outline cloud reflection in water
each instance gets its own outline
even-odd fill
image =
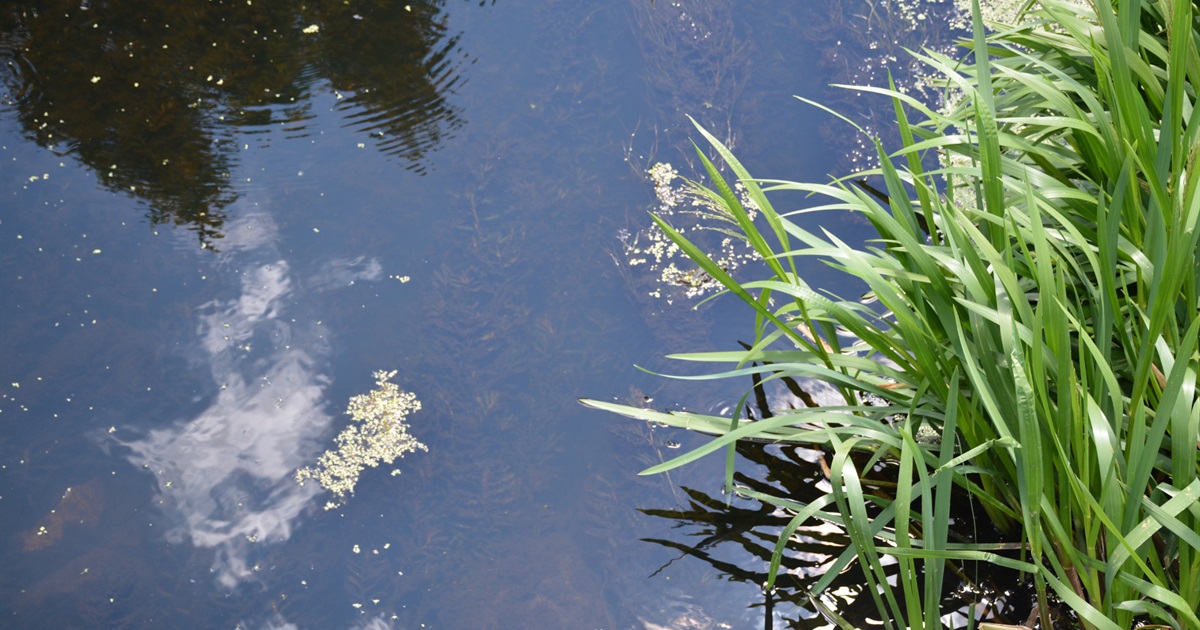
[[[302,488],[292,479],[296,469],[312,463],[320,449],[318,441],[328,433],[336,417],[328,411],[325,398],[330,347],[317,323],[298,323],[288,311],[315,299],[320,292],[383,276],[377,260],[336,259],[304,281],[294,281],[292,268],[273,245],[277,232],[268,216],[248,213],[232,228],[220,267],[239,269],[240,282],[233,297],[211,301],[201,308],[195,354],[208,365],[219,391],[209,406],[194,418],[150,431],[143,437],[126,443],[131,463],[149,470],[157,477],[156,503],[171,522],[166,538],[173,543],[187,542],[216,551],[213,570],[221,587],[231,588],[253,576],[251,557],[254,545],[280,543],[290,537],[296,518],[320,490],[314,483]]]

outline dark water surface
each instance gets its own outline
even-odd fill
[[[729,299],[695,313],[646,295],[653,281],[623,262],[618,232],[644,230],[655,198],[641,172],[654,161],[670,161],[689,175],[688,113],[734,141],[744,162],[763,176],[815,180],[849,169],[859,139],[790,95],[853,103],[823,87],[883,68],[866,40],[881,26],[866,3],[541,2],[192,0],[127,6],[96,0],[9,2],[0,11],[0,324],[0,624],[9,627],[743,628],[819,626],[819,616],[757,589],[781,516],[751,501],[724,504],[716,459],[664,477],[634,475],[699,438],[590,413],[575,402],[581,396],[714,410],[737,398],[747,384],[666,384],[631,367],[677,370],[659,358],[668,352],[730,347],[751,325]],[[346,400],[371,389],[375,370],[398,370],[395,381],[422,401],[410,431],[430,448],[366,473],[346,505],[325,512],[328,494],[293,481],[347,423]],[[795,460],[794,476],[760,483],[812,485],[820,473],[801,453],[745,449],[750,473],[771,460]],[[820,569],[831,533],[812,532],[812,548],[790,561],[797,585]],[[854,237],[853,220],[826,216],[825,225]],[[828,273],[815,264],[808,282],[819,286]],[[889,105],[859,105],[863,117]]]

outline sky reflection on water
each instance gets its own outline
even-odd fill
[[[358,258],[330,261],[307,281],[294,279],[290,263],[278,257],[276,223],[264,209],[241,213],[229,226],[217,272],[240,284],[240,292],[229,298],[210,301],[198,307],[198,323],[193,362],[209,365],[217,397],[196,418],[178,420],[170,427],[150,429],[146,436],[121,443],[130,450],[129,462],[152,472],[157,480],[156,504],[170,517],[167,541],[215,549],[214,572],[221,587],[229,589],[252,576],[250,554],[256,543],[278,544],[288,540],[298,518],[318,491],[315,485],[299,486],[293,479],[296,470],[311,463],[315,447],[337,419],[327,407],[326,389],[329,383],[329,343],[318,323],[295,322],[288,304],[309,301],[358,281],[379,281],[383,276],[378,260]]]

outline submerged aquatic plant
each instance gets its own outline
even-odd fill
[[[753,198],[764,219],[755,223],[718,170],[700,153],[718,197],[770,271],[764,280],[739,283],[661,217],[654,221],[700,267],[754,309],[753,343],[745,350],[674,355],[676,359],[734,365],[707,378],[816,379],[838,388],[844,404],[796,409],[758,420],[741,419],[745,397],[729,418],[681,412],[665,413],[585,399],[586,405],[711,434],[717,439],[643,473],[663,472],[725,449],[728,488],[793,513],[774,551],[766,587],[773,589],[784,550],[797,528],[815,519],[842,526],[852,541],[812,588],[814,606],[841,624],[821,593],[856,562],[885,627],[940,627],[955,614],[972,626],[982,611],[939,609],[945,574],[964,562],[984,562],[1018,570],[1034,581],[1040,627],[1049,628],[1052,608],[1067,609],[1081,627],[1112,629],[1151,623],[1174,628],[1200,628],[1200,269],[1200,19],[1192,2],[1173,0],[1078,3],[1041,0],[1027,22],[986,33],[976,1],[969,61],[930,52],[917,56],[942,76],[943,87],[963,94],[957,105],[939,113],[895,88],[854,87],[891,98],[904,146],[890,155],[876,142],[880,167],[827,185],[755,179],[715,137],[698,127]],[[819,444],[830,458],[828,492],[807,502],[732,485],[735,442],[744,439]],[[810,231],[792,219],[830,210],[856,212],[871,222],[879,238],[857,248],[826,230]],[[966,542],[952,535],[949,513],[964,491],[1013,543]],[[802,257],[817,258],[870,289],[865,299],[844,299],[809,286],[797,271]],[[797,213],[777,213],[765,193],[798,190],[830,201]],[[863,475],[885,462],[896,470],[896,486],[887,492],[863,483]],[[850,183],[865,176],[882,178],[885,190],[873,194]],[[946,166],[927,171],[923,157],[934,150]]]
[[[335,438],[336,450],[328,450],[320,456],[315,467],[302,468],[296,472],[295,479],[301,486],[309,479],[315,479],[320,486],[334,495],[335,500],[326,503],[325,510],[337,508],[354,489],[361,473],[366,467],[377,467],[382,463],[391,464],[397,459],[414,450],[428,451],[427,446],[408,433],[407,416],[421,409],[421,404],[412,393],[403,391],[394,383],[390,382],[397,372],[376,371],[374,375],[377,388],[366,394],[356,395],[351,398],[346,412],[355,424],[350,424]],[[399,474],[398,468],[392,474]]]

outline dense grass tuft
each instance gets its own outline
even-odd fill
[[[807,520],[820,519],[844,526],[853,541],[814,590],[816,595],[853,562],[859,563],[887,627],[941,627],[940,597],[946,569],[962,560],[990,562],[1027,572],[1036,584],[1044,629],[1052,596],[1071,608],[1084,628],[1129,628],[1143,621],[1176,628],[1200,628],[1200,443],[1200,164],[1200,15],[1188,0],[1094,2],[1092,9],[1059,0],[1042,0],[1026,24],[985,31],[976,10],[971,54],[964,61],[929,53],[919,55],[957,96],[957,105],[941,113],[891,88],[863,88],[892,98],[904,146],[891,154],[879,148],[881,168],[826,185],[755,179],[715,137],[698,127],[762,212],[753,221],[717,168],[700,153],[715,193],[767,265],[766,279],[738,283],[662,219],[655,221],[701,268],[754,310],[754,342],[749,350],[677,355],[676,359],[731,365],[711,378],[816,379],[836,387],[846,402],[841,406],[797,409],[755,421],[682,413],[664,413],[587,400],[586,405],[717,435],[708,444],[644,472],[662,472],[723,449],[746,437],[821,445],[832,454],[829,494],[803,506],[783,497],[749,493],[796,514],[776,547],[770,588],[792,531]],[[809,231],[774,209],[766,194],[775,191],[800,191],[827,199],[820,211],[856,212],[870,221],[879,236],[865,247],[852,247],[827,230]],[[966,491],[998,526],[1021,540],[1015,551],[956,541],[949,533],[950,505]],[[799,257],[815,257],[870,287],[870,303],[813,289],[797,272]],[[859,479],[883,458],[899,463],[895,493],[884,495]],[[849,183],[863,176],[883,178],[885,194],[877,197]],[[941,168],[925,169],[930,153],[939,155]],[[884,571],[890,555],[901,570]]]

